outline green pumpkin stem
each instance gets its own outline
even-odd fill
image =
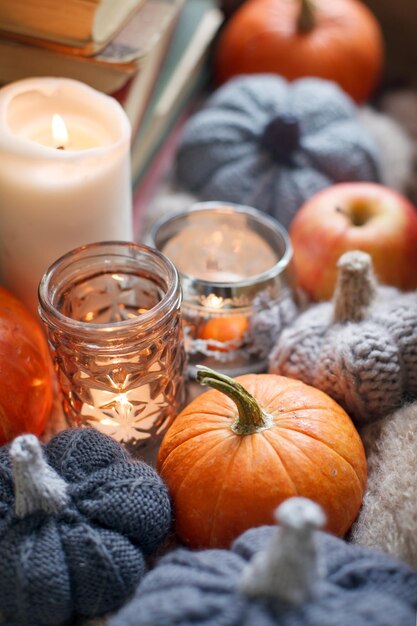
[[[15,513],[19,518],[23,518],[32,513],[40,511],[50,514],[59,513],[69,501],[68,485],[45,460],[39,440],[33,435],[24,435],[16,438],[11,445],[10,452],[14,482],[15,496]]]
[[[352,250],[342,255],[339,259],[337,265],[338,269],[338,273],[336,285],[333,297],[333,305],[334,303],[333,316],[334,322],[338,322],[343,323],[351,321],[355,322],[364,320],[367,317],[369,308],[376,296],[376,281],[373,270],[371,257],[367,253],[356,250]]]
[[[316,8],[314,2],[311,0],[300,0],[300,8],[297,20],[297,32],[299,33],[306,34],[310,32],[315,28],[316,22]]]
[[[276,521],[280,524],[264,549],[256,554],[244,569],[240,582],[240,591],[249,597],[270,599],[282,607],[283,602],[296,606],[304,603],[316,596],[317,584],[321,577],[322,570],[316,544],[314,531],[325,524],[325,516],[320,506],[310,500],[300,497],[294,497],[283,502],[275,512]]]
[[[254,397],[239,383],[234,379],[203,366],[197,366],[198,371],[196,377],[198,382],[204,386],[208,386],[221,392],[228,396],[235,403],[238,410],[238,416],[232,426],[232,430],[237,434],[242,435],[246,435],[256,433],[269,427],[271,423],[271,418],[267,413],[263,411]]]

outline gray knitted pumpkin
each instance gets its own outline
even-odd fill
[[[183,185],[202,199],[228,201],[251,205],[276,217],[284,226],[288,226],[297,209],[313,194],[333,183],[345,181],[379,181],[378,151],[366,129],[359,121],[356,107],[348,96],[334,83],[316,78],[305,78],[290,83],[278,76],[266,74],[241,77],[231,80],[212,95],[205,107],[194,115],[185,127],[177,155],[177,176]]]
[[[280,528],[262,527],[246,531],[234,544],[231,551],[208,550],[195,553],[180,549],[164,557],[153,571],[144,578],[130,603],[108,622],[111,626],[227,626],[415,626],[415,611],[417,607],[417,573],[406,565],[385,554],[351,545],[332,536],[313,530],[324,521],[322,511],[316,504],[303,498],[294,498],[286,501],[279,507],[277,516],[281,524]]]
[[[145,556],[155,550],[166,536],[170,525],[170,505],[166,488],[154,470],[142,462],[132,462],[120,445],[107,436],[91,429],[74,429],[58,434],[44,448],[34,435],[25,435],[17,438],[0,452],[0,614],[7,623],[46,625],[58,626],[74,615],[95,616],[118,608],[133,591],[145,571]]]
[[[394,288],[378,287],[373,273],[371,257],[365,252],[351,251],[343,254],[338,263],[338,276],[333,301],[313,305],[297,318],[291,326],[284,330],[270,356],[270,372],[298,379],[325,392],[341,404],[351,417],[359,423],[371,422],[396,409],[408,398],[417,397],[417,293],[402,294]]]

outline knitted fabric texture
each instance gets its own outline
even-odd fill
[[[283,331],[270,355],[269,372],[298,379],[326,392],[340,404],[357,423],[365,423],[379,418],[400,407],[408,397],[417,397],[417,293],[402,294],[393,288],[376,287],[369,255],[356,251],[343,254],[340,260],[338,280],[333,301],[313,305],[298,317],[293,324]]]
[[[417,573],[404,564],[382,553],[346,544],[342,540],[314,530],[313,538],[323,574],[316,584],[314,595],[300,604],[263,596],[254,597],[242,588],[242,578],[261,551],[269,548],[277,529],[273,527],[262,527],[247,531],[234,544],[231,551],[213,550],[194,552],[180,549],[162,558],[157,566],[143,579],[131,601],[109,621],[108,626],[185,626],[191,625],[218,626],[346,626],[415,626],[415,611],[417,607]]]
[[[352,100],[334,83],[315,78],[305,78],[289,83],[280,76],[265,74],[240,77],[231,80],[214,93],[203,108],[192,117],[185,127],[177,154],[177,176],[184,187],[204,200],[218,200],[249,204],[276,217],[284,226],[288,226],[297,209],[314,193],[336,182],[353,181],[379,181],[379,154],[371,135],[358,119],[357,110]]]
[[[159,546],[169,530],[171,518],[169,497],[165,486],[154,470],[143,463],[130,460],[123,449],[109,437],[91,429],[73,429],[57,435],[45,447],[32,435],[21,436],[0,452],[0,612],[5,622],[41,626],[62,624],[75,615],[94,617],[116,609],[128,598],[145,572],[145,557]]]
[[[359,120],[376,145],[381,174],[380,179],[383,184],[402,193],[410,196],[410,187],[415,188],[415,193],[410,198],[417,205],[417,155],[414,160],[415,150],[411,131],[404,131],[400,125],[402,120],[395,121],[390,115],[384,114],[370,107],[359,108]],[[180,212],[199,200],[196,195],[184,190],[176,176],[175,168],[168,168],[153,195],[146,203],[139,215],[141,239],[146,243],[147,235],[152,225],[164,215],[173,212]],[[416,112],[413,118],[414,125],[417,129],[417,94],[416,96]],[[389,141],[390,150],[385,149]],[[413,134],[417,137],[417,130]]]
[[[416,167],[415,161],[417,156],[413,140],[412,133],[402,127],[401,122],[394,117],[380,110],[366,106],[359,109],[359,119],[376,143],[379,156],[381,182],[386,186],[396,190],[410,198],[412,202],[416,203],[417,197],[410,194],[414,186],[415,189]],[[385,149],[388,144],[390,149]]]
[[[402,408],[381,420],[363,429],[361,435],[366,449],[368,462],[368,480],[366,493],[360,514],[352,529],[351,540],[356,543],[381,549],[404,560],[417,569],[417,401]]]
[[[313,530],[323,527],[326,521],[324,513],[319,505],[303,497],[288,498],[276,511],[276,519],[281,525],[280,532],[274,533],[266,545],[251,558],[250,562],[244,569],[239,588],[245,595],[254,598],[264,598],[281,604],[286,602],[295,606],[304,604],[318,595],[316,587],[321,575],[321,566]]]
[[[22,519],[34,512],[42,511],[48,514],[57,514],[69,503],[69,496],[66,482],[48,465],[44,461],[41,448],[38,443],[36,436],[28,436],[16,439],[11,449],[12,471],[14,477],[15,493],[15,512],[17,517]]]

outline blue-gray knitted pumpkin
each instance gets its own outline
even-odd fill
[[[263,527],[246,531],[234,544],[231,551],[221,550],[210,550],[195,552],[180,549],[164,557],[140,584],[133,599],[108,622],[111,626],[227,626],[415,626],[417,602],[417,573],[405,564],[385,554],[351,545],[338,538],[313,530],[322,520],[323,514],[317,504],[303,498],[293,498],[283,503],[277,511],[281,528]]]
[[[230,81],[214,93],[203,108],[192,117],[185,127],[177,154],[177,175],[183,185],[202,199],[235,202],[253,206],[276,217],[286,227],[302,203],[314,193],[333,183],[347,181],[379,181],[379,162],[378,151],[366,129],[358,120],[355,104],[335,83],[315,78],[305,78],[290,83],[278,76],[265,74],[240,77]]]
[[[170,526],[170,505],[166,488],[154,470],[142,462],[133,462],[118,443],[93,429],[74,429],[58,434],[44,447],[33,434],[19,437],[0,452],[0,614],[7,623],[46,625],[58,626],[74,615],[95,616],[118,608],[134,590],[145,571],[145,556],[154,551],[164,539]]]

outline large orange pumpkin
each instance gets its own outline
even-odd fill
[[[312,76],[335,81],[357,102],[363,102],[370,96],[380,78],[383,60],[383,45],[381,31],[377,20],[364,4],[357,0],[247,0],[228,21],[218,41],[215,64],[215,75],[217,82],[221,83],[238,74],[267,73],[276,73],[290,80],[307,76]]]
[[[0,446],[22,433],[32,433],[39,435],[42,431],[51,410],[53,394],[53,368],[46,339],[38,322],[19,300],[5,289],[0,287]]]
[[[215,388],[194,399],[178,416],[166,434],[159,451],[158,467],[170,491],[175,510],[176,530],[180,539],[191,547],[228,547],[233,539],[249,528],[273,523],[273,510],[285,499],[297,495],[312,499],[322,506],[327,516],[327,531],[343,536],[356,518],[363,498],[366,480],[366,461],[362,443],[349,417],[341,407],[324,393],[293,379],[267,374],[247,374],[235,380],[201,367],[198,376],[201,383]]]

